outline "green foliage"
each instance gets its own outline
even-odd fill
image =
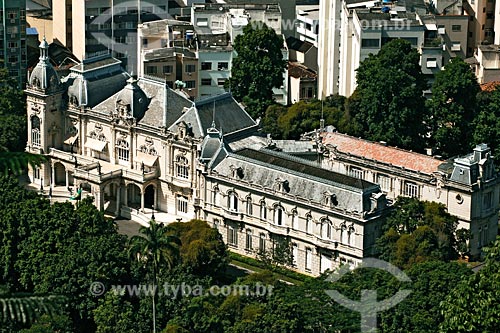
[[[485,266],[476,273],[458,283],[454,289],[449,293],[441,304],[441,312],[444,317],[444,319],[440,326],[440,332],[451,332],[455,333],[470,332],[497,332],[500,325],[500,245],[500,236],[497,239],[491,248],[485,249],[486,257]]]
[[[103,214],[96,209],[91,200],[83,200],[76,210],[71,203],[56,203],[52,205],[46,200],[36,194],[17,187],[17,180],[1,177],[0,182],[0,224],[1,236],[0,250],[2,254],[0,258],[1,273],[0,282],[8,285],[13,292],[22,291],[38,294],[53,294],[66,296],[68,300],[68,309],[72,315],[76,326],[92,327],[91,312],[97,305],[98,298],[89,293],[89,288],[92,282],[99,281],[108,286],[112,283],[119,283],[127,271],[127,265],[124,236],[118,235],[115,224],[111,221],[104,218]]]
[[[16,175],[20,175],[26,168],[29,164],[33,168],[39,166],[48,159],[43,155],[34,154],[23,152],[13,152],[5,151],[0,153],[0,173],[3,173],[5,175],[12,173]]]
[[[478,94],[477,106],[479,107],[479,114],[475,117],[474,122],[473,142],[476,144],[487,143],[492,150],[495,157],[500,148],[500,90],[497,89],[491,92],[485,92]],[[498,158],[495,162],[499,163]]]
[[[272,105],[267,109],[263,119],[263,132],[271,134],[273,138],[284,139],[299,139],[302,134],[316,130],[320,128],[320,119],[324,118],[325,126],[333,125],[341,132],[350,131],[349,123],[346,112],[344,110],[344,96],[329,96],[323,103],[319,100],[302,101],[295,103],[288,108],[278,105]]]
[[[136,260],[143,264],[147,272],[153,272],[153,281],[156,282],[156,274],[171,269],[175,265],[179,255],[179,248],[182,242],[176,237],[168,234],[167,228],[164,224],[156,222],[155,220],[150,220],[149,227],[142,227],[139,229],[140,235],[133,236],[129,241],[129,253],[132,259]]]
[[[447,213],[445,206],[434,202],[419,201],[414,198],[399,197],[395,204],[395,208],[384,224],[384,233],[377,241],[377,247],[380,253],[380,258],[403,268],[410,268],[413,264],[430,260],[451,260],[457,257],[456,248],[457,244],[454,233],[458,224],[457,218]]]
[[[470,70],[470,66],[460,58],[454,58],[446,65],[444,70],[436,74],[434,83],[432,87],[432,97],[428,102],[428,107],[430,111],[430,116],[427,121],[431,130],[431,135],[435,145],[443,156],[450,157],[462,154],[468,153],[471,147],[470,146],[473,141],[473,121],[478,113],[476,96],[479,92],[480,88],[474,73]],[[485,133],[485,129],[482,129],[477,136],[479,140]]]
[[[444,319],[439,311],[440,303],[463,278],[473,273],[464,265],[453,262],[447,263],[436,261],[428,261],[428,262],[416,264],[405,272],[412,281],[409,287],[412,292],[406,299],[395,307],[381,314],[380,326],[381,332],[386,332],[395,333],[399,332],[432,333],[436,332],[436,326]]]
[[[176,222],[169,224],[168,228],[169,232],[179,238],[181,242],[180,251],[183,266],[193,273],[211,276],[217,276],[224,273],[228,263],[227,250],[221,236],[216,229],[212,228],[204,221],[195,219],[186,223],[182,222]]]
[[[21,152],[25,150],[27,139],[27,120],[25,99],[22,90],[18,89],[16,80],[10,76],[5,68],[0,69],[0,146],[10,151]]]
[[[422,150],[426,129],[423,124],[425,113],[423,91],[427,86],[426,80],[421,71],[420,56],[417,50],[411,47],[410,43],[401,39],[396,39],[384,45],[376,55],[371,55],[361,63],[357,71],[357,88],[354,96],[350,98],[348,110],[349,116],[355,124],[350,127],[349,134],[363,133],[364,138],[374,141],[386,141],[389,145],[416,150]]]
[[[284,45],[284,40],[271,28],[264,24],[258,27],[249,24],[243,28],[243,34],[236,36],[233,47],[238,56],[232,62],[231,77],[227,83],[234,97],[239,101],[244,103],[249,114],[254,118],[263,115],[268,106],[272,104],[273,100],[273,96],[272,87],[280,87],[283,83],[283,75],[285,71],[287,63],[283,58],[282,49]]]
[[[68,316],[64,315],[52,315],[54,316],[42,315],[30,328],[21,330],[18,332],[21,333],[70,333],[74,332],[73,325],[71,320]]]
[[[93,312],[94,318],[97,328],[95,333],[103,333],[126,332],[132,333],[137,332],[137,333],[142,332],[138,329],[137,320],[135,314],[135,308],[128,299],[124,296],[111,291],[112,292],[107,292],[104,298],[99,300],[99,305]]]

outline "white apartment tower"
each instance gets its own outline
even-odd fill
[[[339,66],[340,54],[339,56],[340,33],[340,20],[341,0],[324,0],[320,2],[319,18],[320,22],[319,31],[318,54],[318,97],[323,98],[338,93]]]

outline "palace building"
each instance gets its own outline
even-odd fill
[[[40,60],[29,76],[26,90],[29,134],[27,151],[48,156],[49,160],[38,168],[28,170],[32,184],[55,196],[67,196],[82,188],[84,196],[93,196],[96,206],[109,214],[147,223],[152,212],[160,222],[185,221],[194,218],[204,219],[218,229],[231,250],[246,255],[255,256],[258,252],[271,251],[277,240],[288,240],[293,248],[293,268],[314,276],[345,263],[355,264],[374,252],[374,243],[387,208],[385,195],[377,184],[323,169],[313,162],[270,149],[269,141],[258,133],[258,125],[228,93],[193,102],[183,90],[171,90],[163,80],[152,77],[131,77],[120,66],[119,61],[107,55],[86,60],[72,68],[66,77],[60,77],[48,60],[48,43],[44,40],[40,46]],[[296,143],[299,150],[309,145]]]

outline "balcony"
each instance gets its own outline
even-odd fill
[[[442,43],[442,39],[438,37],[439,38],[425,38],[424,41],[424,47],[435,48],[441,47]]]
[[[157,178],[159,173],[157,168],[154,168],[152,171],[148,172],[135,171],[126,169],[122,169],[122,177],[135,181],[142,183],[143,183],[149,180]]]

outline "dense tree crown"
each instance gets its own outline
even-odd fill
[[[394,146],[418,150],[423,148],[425,128],[423,122],[425,114],[423,91],[427,86],[426,80],[422,74],[419,62],[420,56],[416,49],[412,48],[410,42],[398,39],[385,44],[376,55],[371,55],[361,63],[357,71],[357,87],[355,97],[357,103],[352,108],[351,115],[367,139],[375,141],[385,141]]]
[[[432,87],[432,96],[428,103],[430,114],[429,124],[431,128],[431,137],[434,144],[444,156],[450,157],[462,154],[468,153],[473,143],[474,131],[473,122],[476,116],[478,108],[476,97],[480,90],[477,80],[469,65],[465,63],[461,58],[456,57],[449,62],[442,71],[436,74],[434,83]]]
[[[0,151],[6,150],[20,152],[25,150],[27,139],[27,126],[26,105],[24,96],[22,90],[18,89],[16,80],[9,76],[7,69],[0,69]]]
[[[234,49],[237,55],[232,64],[231,77],[228,82],[229,87],[233,95],[238,101],[242,101],[246,106],[246,110],[254,117],[261,116],[273,100],[273,93],[272,88],[283,86],[284,74],[286,67],[286,62],[283,58],[282,50],[284,46],[284,41],[282,37],[276,34],[276,32],[265,24],[261,26],[256,26],[249,24],[243,29],[243,33],[236,37],[234,43]]]

